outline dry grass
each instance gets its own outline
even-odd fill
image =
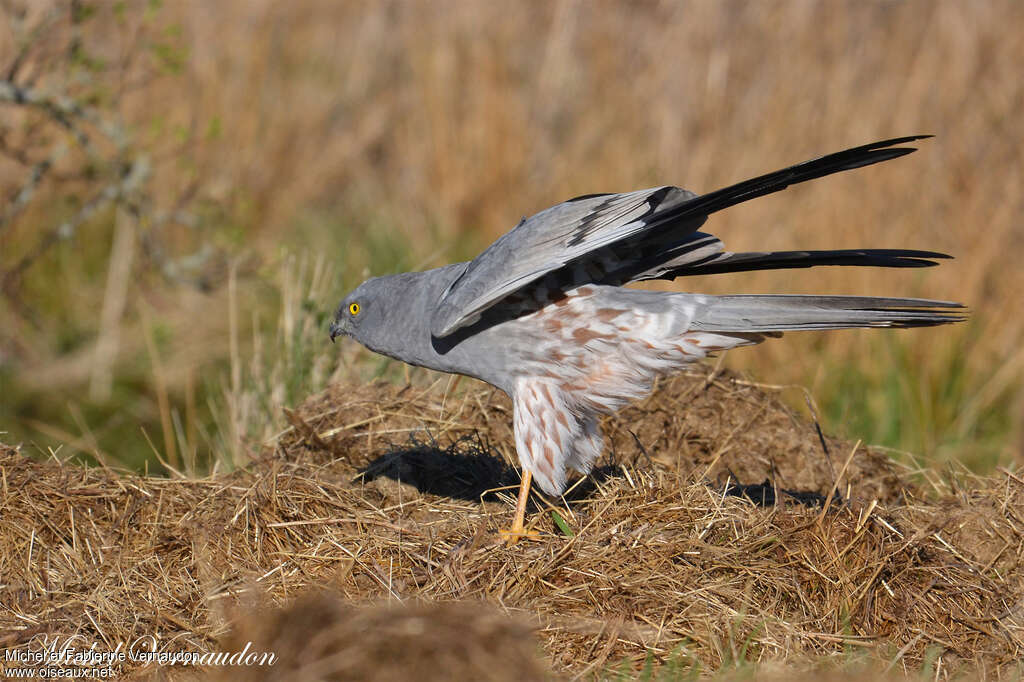
[[[469,255],[527,214],[575,194],[675,183],[700,191],[842,147],[892,135],[925,132],[938,134],[914,157],[803,187],[716,215],[712,228],[734,248],[916,247],[952,252],[959,260],[922,273],[829,270],[813,273],[763,273],[689,280],[679,285],[711,292],[760,291],[918,295],[965,301],[975,312],[973,331],[909,335],[897,345],[906,362],[864,332],[799,337],[729,357],[769,381],[801,383],[836,405],[851,388],[838,376],[849,370],[868,410],[858,429],[918,400],[922,417],[884,433],[891,444],[956,458],[981,438],[988,461],[1020,452],[1024,323],[1017,314],[1022,275],[1022,116],[1024,46],[1011,38],[1024,22],[1024,6],[1011,0],[968,3],[760,2],[750,3],[456,2],[440,13],[428,2],[339,3],[327,0],[278,3],[229,0],[215,3],[167,3],[154,13],[141,2],[128,2],[130,16],[152,14],[183,54],[181,77],[152,79],[122,93],[124,73],[110,73],[111,110],[153,155],[154,203],[161,211],[192,187],[201,218],[197,226],[170,225],[165,236],[169,256],[182,257],[205,246],[221,251],[205,294],[163,280],[147,258],[114,258],[113,216],[98,216],[88,239],[64,245],[27,276],[28,304],[41,312],[37,328],[0,309],[0,362],[24,395],[11,415],[20,436],[109,447],[130,438],[135,451],[146,446],[123,422],[157,421],[159,383],[182,412],[192,385],[230,352],[226,263],[249,256],[275,261],[281,244],[330,255],[350,285],[367,269],[433,265]],[[37,191],[39,208],[4,233],[0,269],[34,246],[39,225],[54,223],[65,198],[45,183]],[[131,48],[137,24],[108,20],[109,7],[100,2],[101,19],[80,30],[81,49],[108,60]],[[94,404],[78,390],[94,380],[97,356],[108,362],[115,386],[144,386],[116,405]],[[275,273],[240,267],[241,326],[272,292]],[[42,17],[47,2],[9,3],[0,19],[0,65],[15,52],[20,3]],[[939,390],[954,364],[964,363],[967,380],[955,402]],[[5,195],[16,193],[26,168],[5,161],[0,173]],[[877,387],[915,367],[897,402]],[[74,74],[42,70],[39,85],[64,87]],[[164,381],[156,381],[145,339],[155,335]],[[68,437],[43,436],[33,420],[58,420]],[[48,413],[39,409],[55,385],[68,390]],[[990,412],[1005,415],[998,428],[981,424]],[[341,292],[315,305],[327,310]],[[836,407],[835,423],[850,423]]]
[[[306,670],[306,679],[338,679],[373,662],[388,640],[413,647],[465,645],[437,662],[447,670],[475,670],[489,658],[497,680],[541,675],[527,654],[536,640],[553,674],[578,677],[665,671],[727,670],[755,662],[766,670],[865,665],[902,672],[923,670],[941,680],[963,672],[993,678],[1017,672],[1024,652],[1024,481],[1010,470],[990,478],[916,473],[872,451],[827,439],[840,480],[827,510],[797,503],[786,494],[767,508],[723,492],[726,479],[828,495],[834,484],[813,426],[799,420],[775,396],[727,375],[715,377],[700,372],[668,382],[648,400],[605,424],[614,444],[614,460],[560,501],[539,500],[530,518],[543,538],[507,548],[495,532],[509,521],[512,490],[491,490],[514,482],[498,453],[508,449],[508,400],[493,391],[450,394],[438,387],[340,386],[310,400],[291,417],[293,425],[245,471],[190,480],[149,478],[26,458],[10,447],[0,451],[0,559],[3,647],[23,647],[40,634],[80,635],[105,647],[143,635],[154,635],[165,650],[205,651],[251,640]],[[312,590],[332,592],[272,612],[266,604],[285,603]],[[132,677],[176,674],[175,670],[127,667]],[[453,619],[467,624],[455,638]],[[421,670],[413,653],[403,660]]]

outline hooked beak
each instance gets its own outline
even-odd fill
[[[334,342],[337,336],[344,334],[344,331],[338,321],[333,321],[329,328],[329,332],[332,344]]]

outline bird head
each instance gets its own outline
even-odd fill
[[[329,329],[332,341],[342,335],[346,335],[373,351],[401,359],[413,340],[422,335],[417,332],[425,323],[425,307],[422,281],[424,273],[401,273],[367,279],[341,301]]]
[[[436,355],[431,343],[429,324],[433,307],[441,292],[464,264],[423,272],[402,273],[371,278],[363,282],[340,302],[329,328],[332,341],[342,335],[350,337],[372,351],[413,364],[425,364]]]
[[[373,327],[374,318],[379,319],[381,315],[380,306],[383,302],[379,300],[376,283],[377,278],[372,278],[362,283],[342,300],[337,309],[333,320],[329,328],[330,337],[333,342],[338,336],[346,335],[366,345],[365,340],[366,334],[365,330]]]

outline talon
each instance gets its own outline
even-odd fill
[[[516,543],[521,539],[530,540],[539,540],[543,537],[538,530],[524,528],[518,531],[511,529],[499,529],[498,533],[504,543],[511,546]]]

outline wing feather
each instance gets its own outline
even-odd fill
[[[896,146],[930,136],[910,136],[876,142],[804,162],[700,196],[678,187],[664,186],[620,194],[587,195],[566,201],[527,218],[481,253],[440,296],[431,320],[431,333],[436,337],[444,337],[478,320],[481,313],[515,291],[530,284],[549,273],[591,258],[618,258],[621,274],[630,273],[621,283],[637,279],[697,273],[689,269],[719,255],[719,268],[705,271],[734,271],[755,263],[736,254],[723,254],[719,241],[703,243],[701,249],[694,249],[697,231],[711,213],[765,194],[780,191],[791,185],[831,174],[897,158],[915,150]],[[800,267],[798,259],[786,254],[776,258],[760,260],[761,267]],[[849,258],[836,256],[844,264],[881,264],[886,259],[867,256]],[[631,259],[648,262],[644,268],[629,267]],[[642,254],[650,239],[657,248],[653,253]],[[894,256],[889,260],[906,266],[911,263]],[[727,257],[735,258],[731,263],[721,262]],[[670,262],[672,267],[659,267]]]
[[[476,320],[482,312],[518,289],[593,252],[649,229],[660,222],[659,217],[696,196],[692,193],[675,187],[659,187],[620,194],[590,195],[566,201],[523,220],[518,226],[501,237],[469,264],[466,269],[442,294],[432,320],[432,334],[437,337],[446,336]],[[688,231],[694,230],[704,221],[701,217]]]

